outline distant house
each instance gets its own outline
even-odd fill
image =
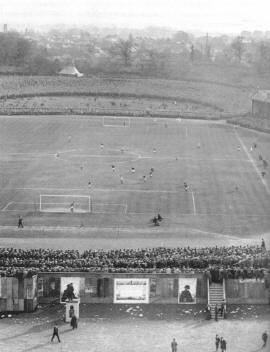
[[[78,77],[82,77],[83,75],[83,74],[79,72],[75,66],[66,66],[66,67],[62,69],[59,73],[59,75],[71,76]]]
[[[252,116],[261,118],[270,119],[270,90],[260,90],[253,96],[252,101]]]

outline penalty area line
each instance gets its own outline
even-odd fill
[[[11,202],[7,203],[5,207],[1,209],[2,212],[6,211],[10,205],[14,203],[12,200]]]

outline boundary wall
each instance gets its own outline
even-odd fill
[[[60,303],[60,299],[64,289],[67,290],[68,284],[73,283],[76,290],[76,296],[79,296],[81,303],[122,303],[177,304],[188,304],[180,301],[180,293],[184,291],[185,286],[189,286],[195,298],[191,304],[207,304],[208,299],[207,278],[203,273],[181,273],[177,274],[143,273],[94,273],[88,272],[56,273],[48,272],[46,273],[41,273],[30,278],[24,277],[19,278],[13,277],[0,277],[0,312],[30,312],[35,310],[38,304]],[[264,280],[248,279],[225,279],[225,291],[227,304],[270,304],[270,274],[267,274]],[[145,283],[145,293],[147,290],[147,299],[143,300],[141,290],[143,286],[139,283]],[[117,289],[121,288],[123,284],[123,290],[117,302]],[[133,290],[135,293],[135,300],[128,296],[133,296]],[[132,287],[127,284],[136,284]]]
[[[37,275],[32,276],[34,277],[28,278],[22,278],[12,277],[0,277],[0,312],[30,312],[35,310],[38,304],[37,299]]]
[[[149,298],[148,303],[169,304],[177,304],[179,295],[179,278],[184,282],[193,279],[196,284],[195,292],[197,304],[207,304],[207,283],[206,279],[202,273],[196,274],[179,274],[133,273],[101,273],[81,272],[79,273],[40,273],[38,277],[38,303],[48,303],[52,301],[60,301],[60,292],[61,278],[65,278],[69,277],[71,282],[73,277],[74,282],[79,279],[79,294],[81,303],[114,303],[114,287],[115,279],[149,279]]]

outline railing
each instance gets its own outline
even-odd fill
[[[223,279],[222,285],[223,287],[223,295],[224,305],[224,309],[222,315],[223,313],[223,317],[224,319],[227,311],[226,296],[226,283],[224,277]]]
[[[210,289],[209,278],[207,278],[207,298],[208,306],[210,303]]]

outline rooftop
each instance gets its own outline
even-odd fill
[[[267,102],[269,102],[270,104],[270,90],[262,90],[258,91],[253,97],[252,100]]]

